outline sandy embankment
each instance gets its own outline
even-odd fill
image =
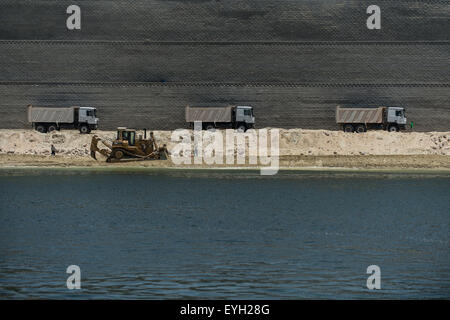
[[[380,168],[382,169],[431,168],[450,169],[450,132],[435,132],[421,133],[417,132],[391,133],[380,131],[374,131],[361,134],[350,134],[338,131],[290,129],[280,129],[280,166],[293,168],[308,167]],[[89,135],[82,135],[75,131],[65,131],[43,134],[30,130],[14,130],[0,129],[0,167],[21,166],[55,166],[59,167],[78,166],[93,167],[97,166],[144,167],[181,167],[170,161],[147,161],[109,164],[104,161],[104,157],[98,156],[98,162],[89,157],[89,148],[92,135],[96,134],[102,138],[111,140],[116,136],[114,131],[98,131]],[[159,144],[166,143],[170,151],[174,144],[170,141],[171,131],[155,131],[155,136]],[[51,157],[50,153],[51,143],[57,148],[57,157]],[[210,167],[204,164],[184,167]]]

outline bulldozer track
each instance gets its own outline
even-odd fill
[[[124,149],[120,149],[123,153],[131,157],[132,158],[124,158],[118,159],[109,157],[111,163],[112,162],[124,162],[139,161],[143,161],[149,159],[149,158],[154,156],[159,151],[155,151],[150,154],[146,156],[142,156],[131,153]],[[151,159],[154,160],[160,160],[158,159]]]

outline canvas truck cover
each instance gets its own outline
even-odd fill
[[[383,123],[383,111],[384,107],[372,108],[341,108],[338,106],[336,110],[336,123],[340,124],[351,123]]]
[[[221,107],[194,107],[186,106],[186,122],[193,122],[197,121],[208,122],[232,122],[232,114],[233,106]]]
[[[74,107],[55,108],[51,107],[42,107],[28,106],[28,121],[32,123],[40,122],[63,123],[74,123]]]

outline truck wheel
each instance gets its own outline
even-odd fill
[[[245,132],[246,130],[246,126],[244,125],[240,125],[237,127],[237,131],[240,132]]]
[[[91,133],[89,132],[91,131],[89,127],[85,125],[82,125],[79,129],[80,133],[85,134]]]
[[[354,132],[354,129],[352,125],[350,124],[345,124],[343,128],[344,132],[350,133]]]
[[[43,125],[37,125],[36,127],[36,131],[40,132],[41,133],[45,133],[47,132],[47,128]]]
[[[358,133],[362,133],[366,132],[366,128],[365,125],[361,124],[357,126],[355,131]]]
[[[399,130],[399,128],[395,125],[391,125],[388,127],[388,131],[391,132],[398,132]]]
[[[48,125],[47,131],[50,132],[57,130],[57,127],[54,125],[50,125],[49,127]]]

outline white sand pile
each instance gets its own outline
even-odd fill
[[[339,131],[315,130],[307,130],[293,129],[293,130],[281,130],[280,153],[283,155],[410,155],[427,154],[450,155],[450,132],[416,132],[394,133],[383,131],[370,131],[361,134],[357,133],[347,133]]]
[[[417,132],[393,133],[382,131],[371,131],[363,134],[351,133],[346,133],[338,131],[292,129],[288,130],[280,129],[280,155],[403,155],[450,155],[450,132],[435,132],[421,133]],[[113,131],[96,131],[88,135],[84,135],[74,130],[68,130],[43,134],[30,130],[22,130],[0,129],[0,154],[29,154],[46,155],[50,154],[50,147],[52,143],[57,149],[57,153],[69,156],[84,156],[89,157],[89,151],[91,139],[94,134],[104,139],[113,140],[117,134]],[[167,131],[155,131],[155,137],[160,145],[166,143],[170,151],[174,144],[170,142],[171,132]]]

